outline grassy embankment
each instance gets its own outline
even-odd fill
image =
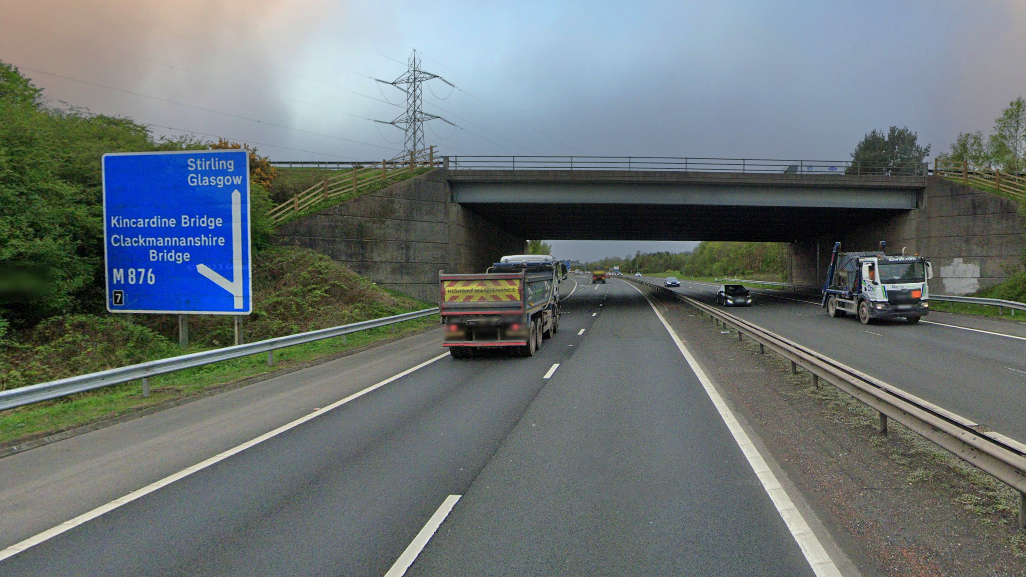
[[[79,314],[51,318],[0,348],[0,390],[233,344],[233,324],[231,318],[212,316],[190,316],[189,325],[191,342],[187,351],[177,347],[176,318],[169,315],[135,315],[132,321],[114,314],[90,315]],[[269,367],[264,353],[151,378],[151,396],[144,398],[138,381],[15,409],[0,413],[0,445],[50,434],[201,395],[267,373],[284,370],[428,328],[439,322],[436,316],[397,324],[395,329],[381,328],[275,351],[275,366]],[[305,249],[276,248],[263,251],[254,260],[254,313],[245,320],[245,338],[248,342],[424,309],[430,305],[377,286],[323,255]]]
[[[339,171],[316,168],[278,168],[276,177],[269,188],[270,198],[275,206],[289,201],[296,195],[325,180],[339,175]],[[412,170],[399,170],[389,173],[388,178],[365,183],[359,182],[356,190],[318,202],[297,213],[289,213],[279,224],[284,224],[371,193],[376,192],[391,185],[430,172],[433,168],[423,167]],[[366,179],[377,174],[373,175],[365,175]]]

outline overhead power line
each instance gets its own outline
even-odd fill
[[[379,83],[391,85],[406,93],[406,111],[401,115],[390,122],[378,121],[379,122],[403,128],[405,132],[405,153],[425,149],[424,128],[424,122],[437,119],[452,125],[457,126],[443,117],[423,112],[423,97],[422,84],[431,80],[437,79],[455,88],[452,84],[440,76],[420,69],[420,62],[416,50],[413,50],[408,63],[408,71],[392,82],[375,79]]]
[[[392,151],[396,151],[396,149],[326,134],[306,130],[280,124],[260,120],[225,112],[178,102],[105,85],[27,67],[21,67],[22,70],[26,70],[50,76],[110,90],[148,99],[203,111],[265,125],[323,137]]]
[[[290,97],[283,96],[263,89],[248,86],[234,82],[215,76],[164,63],[110,47],[100,45],[47,30],[22,22],[17,22],[21,26],[33,29],[38,31],[95,48],[108,51],[135,59],[197,76],[225,84],[268,95],[282,100],[294,102],[311,106],[336,113],[374,122],[371,118],[339,110]],[[394,106],[398,105],[388,102]]]
[[[453,113],[432,102],[427,103],[450,115],[455,118],[459,119],[480,129],[506,141],[527,151],[540,156],[540,153],[500,135],[492,131],[465,118],[460,117]],[[503,147],[505,150],[511,150],[507,148]],[[514,151],[510,151],[512,152],[517,153]]]
[[[524,126],[545,137],[579,154],[585,154],[580,151],[561,141],[541,131],[522,120],[512,115],[501,110],[482,99],[455,85],[455,90],[459,91],[500,113],[505,115]],[[465,79],[470,80],[470,79],[421,51],[421,55],[431,60],[444,68]]]
[[[98,9],[120,18],[130,20],[147,25],[185,39],[191,42],[195,42],[221,52],[256,63],[264,67],[280,71],[336,89],[378,102],[396,106],[386,101],[340,86],[335,85],[285,68],[277,65],[260,60],[244,54],[232,51],[205,41],[199,36],[183,34],[163,26],[155,22],[139,19],[119,12],[115,12],[99,6]],[[359,72],[334,65],[332,65],[369,79],[374,78]],[[386,58],[391,58],[381,55]]]
[[[230,141],[263,146],[285,150],[314,154],[347,160],[356,161],[360,159],[321,152],[282,146],[277,144],[263,143],[246,139],[235,138],[226,136],[167,126],[149,123],[144,126],[184,132],[201,136],[214,137]]]

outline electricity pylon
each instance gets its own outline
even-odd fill
[[[440,76],[420,69],[420,60],[415,49],[408,60],[409,64],[408,71],[392,82],[374,79],[379,82],[391,85],[406,93],[406,111],[391,122],[375,121],[403,128],[405,132],[405,154],[426,148],[423,122],[438,119],[455,127],[456,125],[439,116],[423,112],[422,107],[422,83],[430,80],[437,79],[455,88],[454,85]]]

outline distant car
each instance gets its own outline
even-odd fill
[[[642,277],[642,274],[640,272],[636,272],[634,276],[637,277]]]
[[[664,285],[666,287],[680,287],[680,281],[675,277],[671,276],[665,278]]]
[[[722,285],[716,296],[717,304],[724,306],[751,306],[752,302],[752,298],[749,290],[742,285],[733,284],[729,285]]]

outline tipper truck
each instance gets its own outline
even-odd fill
[[[598,267],[592,270],[592,284],[601,283],[606,284],[607,270],[603,267]]]
[[[822,305],[831,317],[842,317],[852,313],[865,325],[876,319],[904,318],[913,325],[929,312],[929,297],[927,280],[933,277],[931,264],[923,257],[916,255],[888,255],[884,253],[886,242],[880,242],[880,251],[856,252],[840,252],[841,242],[836,242],[834,247],[822,292]]]
[[[557,334],[560,319],[559,282],[564,276],[561,263],[546,255],[511,255],[503,257],[483,274],[440,274],[440,317],[445,330],[443,346],[448,348],[453,358],[469,358],[484,348],[503,348],[518,356],[532,356],[541,348],[543,339]]]

